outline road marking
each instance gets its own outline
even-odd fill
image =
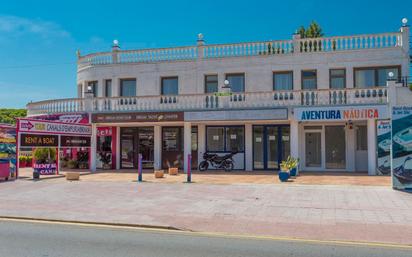
[[[0,221],[7,221],[27,223],[52,224],[85,227],[112,229],[137,230],[143,232],[153,232],[167,234],[210,237],[215,237],[233,239],[269,240],[270,241],[281,241],[296,242],[312,244],[321,244],[328,245],[349,246],[370,247],[391,248],[395,248],[399,249],[412,250],[412,245],[406,245],[391,243],[370,242],[364,241],[325,240],[311,239],[289,237],[272,236],[258,235],[232,234],[220,232],[203,232],[179,230],[174,228],[169,228],[163,227],[134,225],[124,224],[116,224],[96,223],[56,220],[37,219],[18,217],[0,217]]]

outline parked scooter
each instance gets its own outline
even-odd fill
[[[234,167],[234,163],[233,156],[238,153],[237,152],[233,152],[223,156],[219,156],[218,154],[205,152],[203,156],[203,160],[199,165],[199,169],[200,171],[204,171],[208,169],[209,168],[209,164],[216,169],[222,169],[228,172],[228,171],[232,171]]]

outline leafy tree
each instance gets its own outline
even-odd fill
[[[28,112],[24,109],[0,109],[0,123],[13,124],[17,123],[15,119],[21,117],[26,117],[27,113]]]
[[[301,38],[316,38],[323,37],[324,35],[323,31],[322,33],[322,29],[320,26],[316,21],[312,21],[310,25],[306,28],[303,26],[302,26],[298,29],[297,33],[300,34]]]

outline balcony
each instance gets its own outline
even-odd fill
[[[262,42],[251,42],[228,44],[215,44],[205,45],[202,37],[198,39],[198,46],[131,50],[121,50],[117,47],[113,47],[113,51],[90,54],[83,56],[78,55],[78,71],[95,66],[117,64],[144,63],[166,62],[173,61],[193,61],[199,59],[208,59],[234,57],[286,55],[316,53],[335,52],[372,49],[403,48],[405,35],[401,32],[395,32],[393,33],[369,34],[362,35],[329,37],[300,39],[297,37],[291,40],[266,41]]]
[[[339,105],[374,104],[386,104],[388,101],[387,97],[388,93],[387,87],[377,87],[375,88],[353,89],[334,89],[279,91],[259,92],[233,93],[229,95],[207,94],[182,95],[170,96],[147,96],[125,97],[93,98],[80,98],[51,100],[32,103],[27,104],[28,116],[57,113],[90,112],[121,112],[132,111],[136,112],[143,111],[184,111],[207,110],[232,109],[260,109],[282,107],[318,106]]]

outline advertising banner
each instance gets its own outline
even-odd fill
[[[19,132],[21,132],[51,134],[70,135],[70,134],[90,136],[92,134],[92,130],[90,125],[80,124],[73,124],[58,122],[44,121],[40,120],[24,119],[20,119],[19,124]]]
[[[377,132],[377,167],[379,175],[386,175],[390,174],[391,167],[390,164],[391,164],[390,155],[392,142],[391,141],[391,120],[377,120],[376,128]]]
[[[392,170],[393,188],[400,189],[412,189],[412,106],[394,106],[392,109]]]
[[[58,143],[59,143],[57,135],[47,135],[27,134],[22,134],[21,137],[21,141],[20,146],[25,147],[58,147]]]
[[[184,112],[139,112],[137,113],[102,113],[92,114],[92,123],[110,123],[131,122],[151,122],[174,121],[184,121]]]
[[[0,125],[0,162],[5,166],[9,167],[11,171],[15,171],[16,159],[16,131],[15,127],[10,126],[6,125]]]
[[[85,124],[89,124],[89,115],[86,113],[71,113],[69,114],[56,114],[42,115],[31,117],[34,119],[44,120],[51,121],[56,121],[66,123]]]
[[[91,138],[89,137],[71,136],[61,136],[61,143],[60,141],[61,147],[90,147],[91,143]]]
[[[56,163],[52,163],[50,164],[34,164],[33,168],[41,175],[51,175],[56,174],[57,166],[57,164]]]

